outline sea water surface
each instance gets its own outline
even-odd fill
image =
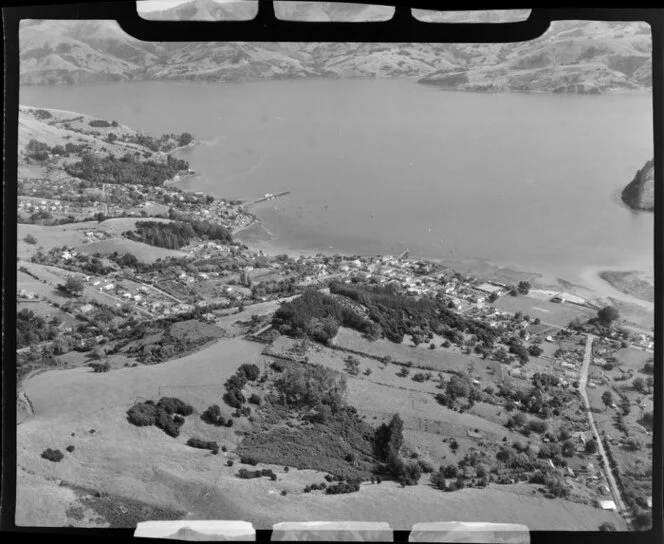
[[[621,203],[618,193],[653,154],[652,97],[650,93],[595,96],[539,94],[446,92],[408,80],[344,80],[265,81],[242,83],[144,82],[66,87],[23,87],[20,94],[21,104],[66,109],[111,119],[154,134],[189,131],[201,143],[179,152],[199,174],[180,183],[182,189],[207,192],[216,196],[252,200],[266,194],[290,190],[290,195],[255,207],[278,248],[368,254],[398,254],[408,247],[412,255],[438,259],[481,259],[583,284],[589,269],[616,268],[653,272],[653,214],[632,211]]]

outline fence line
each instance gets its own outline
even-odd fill
[[[405,429],[414,430],[431,434],[450,436],[454,434],[458,434],[460,428],[465,428],[465,426],[445,421],[431,419],[422,417],[405,415],[402,418]],[[368,410],[359,410],[360,412],[369,416],[374,416],[384,418],[388,418],[394,413],[390,411],[383,412]],[[488,431],[480,431],[485,438],[496,437],[495,433]]]
[[[215,384],[196,384],[174,385],[162,385],[158,386],[158,396],[162,397],[165,392],[169,390],[180,390],[193,389],[210,388],[223,389],[224,385],[225,384],[219,383]]]

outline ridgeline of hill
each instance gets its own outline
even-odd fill
[[[218,43],[142,42],[125,33],[115,21],[77,21],[33,20],[21,24],[21,85],[69,84],[106,81],[157,80],[233,81],[317,77],[368,77],[375,78],[408,77],[443,88],[482,91],[531,91],[588,93],[595,94],[618,90],[640,90],[651,87],[651,36],[648,24],[631,22],[555,21],[544,35],[528,42],[499,44],[301,43]],[[220,9],[227,16],[246,19],[247,2],[224,3],[198,2],[179,5],[176,12],[164,11],[152,14],[155,18],[181,20],[219,19]],[[375,19],[381,14],[367,12],[355,13],[353,5],[324,10],[316,4],[291,9],[289,18],[317,20],[361,17]]]
[[[622,199],[630,208],[639,210],[654,211],[654,161],[652,158],[637,172],[633,180],[626,186],[622,192]]]

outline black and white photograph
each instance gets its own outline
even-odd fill
[[[234,520],[264,531],[284,522],[376,522],[404,532],[417,524],[452,521],[519,524],[531,531],[609,532],[650,531],[653,521],[653,433],[655,429],[655,205],[652,28],[646,21],[555,20],[535,39],[508,42],[448,43],[293,41],[152,41],[131,36],[116,20],[35,18],[20,20],[16,196],[16,527],[135,528],[140,522]],[[253,0],[147,0],[136,3],[144,21],[252,20],[259,6]],[[274,2],[275,17],[283,20],[327,22],[390,21],[395,6],[325,2]],[[504,23],[528,20],[530,10],[460,11],[412,10],[418,23]],[[204,539],[194,526],[168,528],[172,538]]]

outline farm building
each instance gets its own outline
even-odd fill
[[[478,290],[489,294],[494,293],[498,295],[502,295],[504,293],[504,289],[502,287],[485,282],[474,287]]]
[[[585,304],[585,300],[580,297],[571,294],[566,292],[560,292],[550,299],[551,302],[555,302],[560,303],[566,302],[583,305]]]
[[[600,508],[604,509],[605,510],[611,510],[615,511],[616,510],[616,506],[614,501],[612,500],[601,500],[603,501],[598,501],[599,503]]]

